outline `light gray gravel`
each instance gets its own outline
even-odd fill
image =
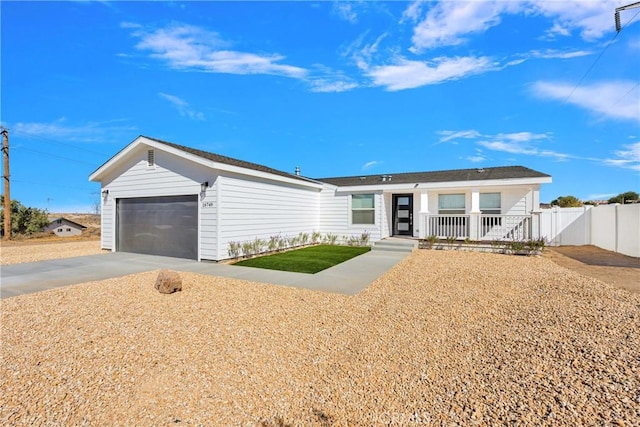
[[[17,242],[4,242],[0,243],[0,265],[6,265],[72,257],[105,253],[106,251],[101,250],[101,244],[99,240],[91,240],[87,241],[75,241],[47,243]]]
[[[162,296],[153,288],[157,271],[1,300],[0,417],[1,425],[422,425],[638,425],[640,418],[640,296],[571,272],[546,259],[465,252],[417,250],[360,294],[348,296],[183,273],[183,292]]]

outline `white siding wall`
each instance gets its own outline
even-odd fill
[[[216,180],[211,170],[159,150],[155,150],[155,165],[150,167],[147,162],[147,148],[142,146],[117,170],[113,171],[110,178],[104,179],[102,183],[103,188],[109,191],[108,195],[102,197],[102,247],[106,249],[115,250],[115,221],[116,199],[125,198],[183,195],[198,194],[201,206],[200,211],[205,210],[203,206],[204,202],[215,202],[215,188],[209,188],[205,195],[200,193],[202,181],[208,181],[210,186]],[[216,244],[215,237],[215,209],[207,209],[205,214],[200,217],[205,220],[200,224],[200,233],[202,241],[200,247],[201,257],[215,253]]]
[[[217,230],[218,223],[217,219],[218,207],[219,204],[217,199],[220,176],[208,181],[209,186],[204,194],[200,196],[199,215],[200,222],[199,223],[199,235],[200,259],[209,260],[217,260],[218,245]]]
[[[218,178],[220,182],[219,186],[220,240],[218,259],[228,258],[228,245],[230,241],[239,242],[253,241],[257,238],[268,239],[272,236],[293,237],[302,232],[309,233],[319,230],[319,190],[305,188],[279,183],[275,184],[263,180],[253,179],[246,177],[226,175]]]
[[[113,198],[108,196],[101,196],[102,207],[101,205],[101,245],[102,249],[115,250],[114,234],[115,220],[115,202]]]
[[[532,203],[532,193],[530,189],[517,187],[513,188],[502,188],[495,191],[501,193],[501,206],[502,214],[507,215],[529,215],[533,209]],[[489,193],[494,191],[485,191]]]
[[[319,229],[322,234],[331,233],[337,234],[349,228],[349,216],[347,215],[349,207],[349,199],[344,195],[337,196],[336,191],[337,187],[325,185],[320,194],[320,202]]]
[[[320,213],[320,230],[323,234],[330,233],[338,235],[340,240],[354,236],[360,236],[365,232],[370,233],[370,240],[373,242],[380,240],[382,235],[381,231],[386,225],[387,220],[386,211],[383,194],[381,192],[369,191],[361,191],[357,194],[369,194],[374,193],[375,207],[375,224],[371,225],[351,225],[351,193],[341,192],[335,192],[336,187],[326,185],[320,195],[321,206]]]

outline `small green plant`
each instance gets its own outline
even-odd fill
[[[228,252],[230,257],[236,259],[240,256],[241,247],[240,243],[232,241],[231,241],[229,242],[228,243]]]
[[[464,243],[468,245],[472,243],[472,240],[468,237],[467,236],[464,240]]]
[[[259,254],[263,252],[264,252],[264,248],[266,247],[266,242],[263,240],[256,237],[256,238],[252,243],[252,253],[255,254]]]
[[[445,240],[448,244],[452,245],[457,242],[457,237],[453,236],[449,236],[445,238]]]
[[[541,239],[536,239],[530,240],[526,243],[527,249],[528,249],[530,253],[539,253],[543,251],[545,247],[545,242],[544,238],[539,238]]]
[[[515,240],[508,243],[508,249],[513,253],[518,253],[524,251],[527,247],[526,243],[523,241],[519,241]]]
[[[345,244],[348,246],[360,246],[360,238],[357,236],[345,236],[344,239]]]
[[[247,242],[243,242],[242,244],[242,248],[243,256],[248,257],[252,255],[253,253],[253,242],[249,241]]]
[[[288,245],[291,249],[292,248],[299,246],[300,242],[300,240],[298,236],[294,236],[289,238],[288,239]]]
[[[311,241],[313,244],[317,244],[321,241],[321,237],[322,237],[321,233],[317,231],[314,231],[311,235]]]
[[[307,233],[301,232],[298,237],[300,245],[306,245],[309,239],[309,234]]]
[[[271,252],[277,251],[280,238],[280,236],[278,235],[273,235],[275,236],[270,236],[269,240],[267,244],[267,249]]]
[[[277,246],[278,251],[280,251],[284,250],[287,246],[287,239],[279,236],[278,235]]]
[[[324,237],[323,242],[330,245],[335,245],[338,239],[338,235],[331,233],[327,233]]]
[[[367,246],[369,245],[370,237],[370,233],[366,231],[364,231],[361,235],[359,241],[359,245],[362,246]]]
[[[432,249],[438,240],[438,237],[435,235],[429,235],[427,238],[422,241],[426,249]]]

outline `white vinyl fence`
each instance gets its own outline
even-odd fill
[[[629,204],[625,205],[613,204],[615,205],[587,206],[576,208],[555,208],[542,210],[540,217],[540,234],[551,246],[572,245],[594,245],[604,249],[635,257],[640,257],[640,204]]]

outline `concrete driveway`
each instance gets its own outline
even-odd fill
[[[95,281],[137,273],[163,269],[235,278],[251,281],[273,284],[306,288],[352,295],[365,288],[410,253],[390,250],[373,250],[367,253],[315,274],[294,273],[245,267],[175,258],[119,252],[10,265],[0,267],[0,298],[6,298],[74,284]]]

